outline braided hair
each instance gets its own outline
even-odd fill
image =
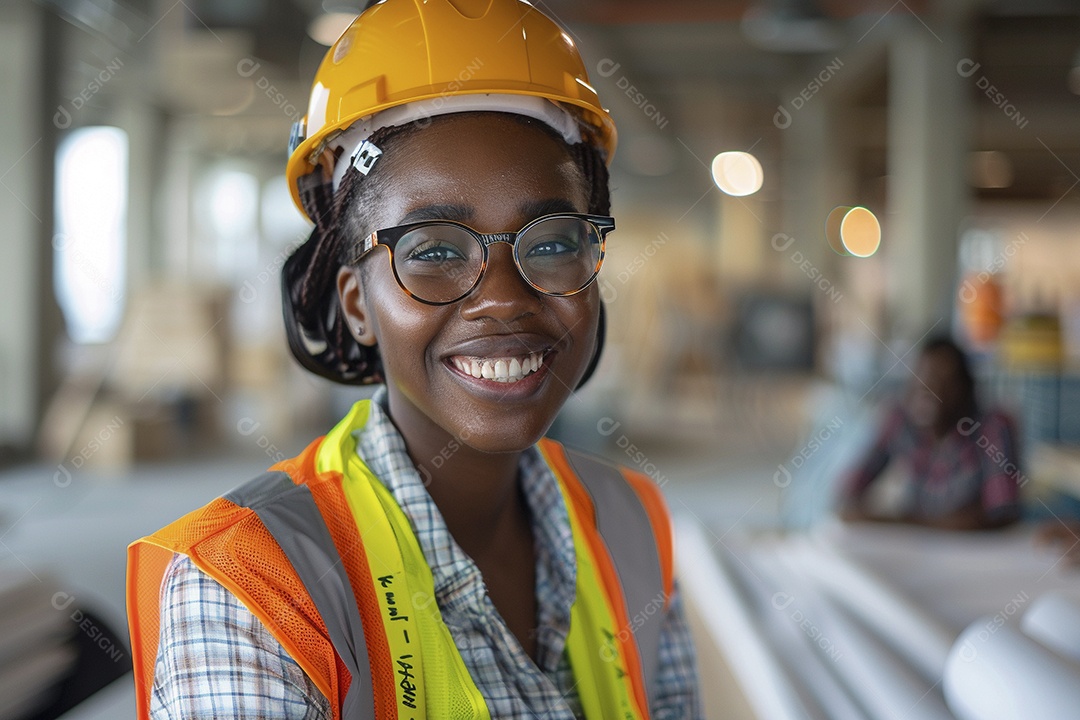
[[[347,171],[336,193],[318,171],[300,179],[300,194],[316,224],[308,240],[289,257],[282,270],[283,312],[290,350],[303,367],[323,377],[342,384],[370,384],[384,381],[382,363],[378,348],[361,345],[349,332],[339,305],[336,278],[340,267],[354,261],[358,240],[371,232],[373,209],[378,206],[392,179],[378,162],[365,177],[352,167]],[[506,114],[507,118],[541,129],[563,145],[579,171],[588,196],[587,209],[590,214],[610,215],[609,175],[604,157],[597,146],[588,142],[570,144],[546,124],[520,115]],[[386,154],[393,154],[395,148],[409,137],[445,116],[377,129],[368,140]],[[596,352],[581,382],[585,382],[595,369],[604,338],[604,314],[602,306]]]

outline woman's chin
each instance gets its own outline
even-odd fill
[[[505,428],[488,428],[472,430],[462,429],[462,434],[457,436],[465,446],[480,453],[493,454],[520,453],[535,445],[543,436],[548,426],[538,428],[523,428],[512,430]]]

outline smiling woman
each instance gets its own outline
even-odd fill
[[[538,10],[517,0],[387,0],[362,14],[330,49],[317,77],[307,118],[295,129],[288,174],[295,201],[316,224],[311,237],[283,267],[286,323],[292,352],[306,368],[340,383],[383,383],[382,387],[300,455],[130,547],[129,606],[140,717],[455,718],[698,718],[694,657],[672,569],[670,522],[659,490],[648,477],[569,450],[543,437],[567,399],[593,371],[603,340],[603,310],[595,280],[614,221],[609,215],[606,163],[614,149],[614,126],[594,94],[571,38]],[[416,58],[388,50],[417,47]],[[465,80],[455,62],[473,69]]]
[[[380,348],[387,385],[391,415],[407,439],[412,434],[401,426],[432,421],[438,427],[415,435],[439,448],[448,438],[467,431],[479,451],[518,453],[538,441],[584,373],[596,349],[599,301],[595,284],[567,296],[550,296],[531,287],[513,259],[524,237],[519,235],[516,244],[491,244],[487,268],[474,285],[444,276],[426,282],[471,290],[455,302],[437,306],[420,303],[397,287],[405,264],[434,264],[431,259],[419,260],[417,249],[431,255],[438,248],[427,241],[411,251],[398,245],[392,268],[386,252],[370,252],[359,261],[369,266],[365,283],[357,269],[343,266],[337,278],[345,322],[361,345]],[[584,213],[587,195],[582,175],[562,143],[545,132],[498,113],[470,113],[441,116],[426,130],[407,139],[398,158],[388,156],[374,172],[386,172],[395,178],[380,207],[381,223],[396,226],[409,219],[439,213],[446,219],[466,223],[475,231],[492,233],[519,229],[553,208]],[[540,355],[539,371],[508,383],[509,364]],[[480,379],[457,369],[455,362],[481,365]],[[579,270],[566,268],[562,274],[571,275],[573,291],[582,286]],[[584,259],[591,280],[598,262],[591,254]],[[406,276],[443,272],[437,269],[421,269]],[[505,378],[483,376],[484,365]],[[444,249],[449,246],[443,228],[438,241]]]

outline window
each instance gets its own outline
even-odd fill
[[[76,343],[103,343],[115,336],[122,317],[125,293],[125,269],[128,181],[128,141],[126,133],[118,127],[83,127],[70,133],[59,145],[56,161],[56,234],[53,239],[54,255],[54,280],[57,298],[67,323],[69,335]]]

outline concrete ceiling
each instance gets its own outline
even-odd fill
[[[1080,9],[1075,3],[1037,0],[860,2],[844,0],[534,0],[578,37],[594,82],[618,122],[621,142],[615,168],[624,185],[663,195],[700,191],[701,164],[719,150],[757,147],[767,164],[781,152],[772,118],[779,103],[833,57],[859,69],[860,82],[847,84],[844,102],[859,119],[860,168],[870,177],[884,173],[885,107],[888,80],[883,53],[873,49],[886,40],[890,23],[910,15],[929,25],[951,12],[969,12],[974,61],[1032,126],[1022,133],[990,98],[973,86],[975,106],[973,149],[1005,150],[1014,164],[1015,181],[1012,188],[985,192],[989,197],[1050,197],[1080,164],[1080,97],[1068,91],[1068,76],[1080,48]],[[194,122],[208,152],[267,153],[279,159],[293,114],[303,112],[310,79],[324,50],[305,35],[308,21],[330,3],[309,0],[56,0],[50,4],[101,47],[91,60],[67,64],[68,86],[83,87],[113,46],[154,70],[144,74],[141,89],[169,116]],[[827,44],[816,52],[785,51],[808,39]],[[244,62],[258,70],[246,76],[237,69]]]

